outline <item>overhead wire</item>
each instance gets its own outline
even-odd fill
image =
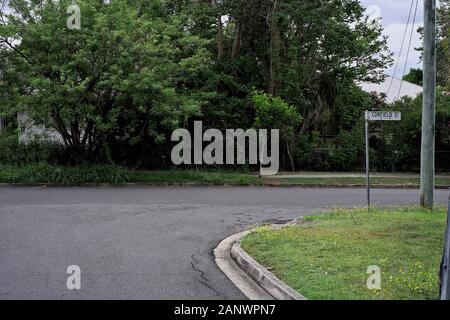
[[[407,54],[404,66],[400,84],[397,96],[397,99],[399,99],[401,94],[401,92],[403,85],[404,80],[403,79],[406,73],[406,69],[408,64],[411,47],[415,24],[417,15],[418,7],[419,0],[416,0],[416,4],[415,9],[413,20],[411,28],[411,32],[408,47]]]
[[[395,67],[390,83],[389,87],[386,93],[387,96],[392,87],[393,83],[399,64],[400,59],[403,52],[403,50],[408,31],[410,21],[411,21],[412,10],[413,10],[415,0],[411,0],[411,3],[408,16],[407,22],[405,30],[401,44],[400,50],[398,56]]]

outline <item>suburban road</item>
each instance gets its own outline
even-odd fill
[[[212,252],[219,242],[228,236],[265,221],[286,221],[301,216],[314,214],[330,207],[348,207],[363,206],[365,201],[365,189],[322,189],[243,187],[140,187],[76,188],[6,188],[0,188],[0,299],[241,299],[245,298],[220,271],[214,263]],[[376,205],[418,204],[419,190],[373,190],[373,200]],[[71,291],[66,288],[66,269],[70,264],[81,267],[81,291]],[[437,202],[447,204],[448,190],[436,191]]]

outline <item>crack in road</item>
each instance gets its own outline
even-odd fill
[[[207,273],[199,268],[200,261],[196,258],[197,254],[191,255],[192,260],[191,265],[194,271],[198,272],[200,275],[200,279],[197,280],[204,286],[213,291],[215,295],[226,300],[228,300],[227,295],[213,287],[212,283],[209,279],[208,280]]]

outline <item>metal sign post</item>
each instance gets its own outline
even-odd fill
[[[370,180],[370,144],[369,146],[370,138],[369,140],[370,134],[370,121],[401,121],[402,117],[401,112],[393,111],[365,111],[365,131],[366,153],[366,178],[367,194],[367,198],[368,210],[371,211],[371,203]]]
[[[449,268],[450,258],[450,198],[449,196],[448,211],[448,215],[446,231],[445,240],[444,252],[441,264],[440,277],[440,294],[441,300],[450,300],[450,272]]]
[[[365,118],[365,132],[366,152],[366,177],[367,197],[368,211],[372,210],[371,209],[370,188],[370,160],[369,131],[369,113],[370,112],[366,111]]]

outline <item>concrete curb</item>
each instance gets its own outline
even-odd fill
[[[253,231],[249,230],[232,236],[224,240],[214,251],[216,262],[219,267],[236,286],[251,300],[265,300],[269,299],[282,300],[308,300],[280,280],[274,275],[247,254],[241,247],[241,243],[242,239]],[[238,267],[238,271],[234,268],[229,267],[234,265]],[[255,289],[256,284],[260,289]],[[243,272],[246,276],[242,276]]]
[[[242,238],[236,241],[231,250],[231,255],[232,257],[240,267],[243,270],[256,282],[267,292],[277,300],[307,300],[305,297],[296,292],[296,291],[280,280],[274,275],[248,255],[241,247]]]
[[[221,242],[214,251],[215,261],[217,265],[221,270],[238,289],[250,300],[273,300],[275,299],[262,288],[240,268],[232,258],[230,253],[233,246],[237,240],[247,235],[250,231],[246,231],[241,233],[231,236]]]

